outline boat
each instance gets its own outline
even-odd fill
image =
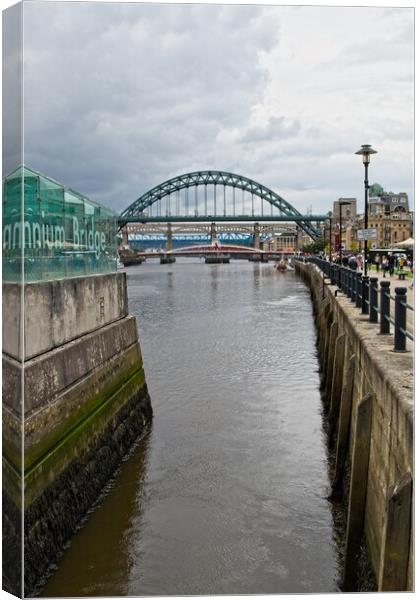
[[[285,259],[282,259],[275,264],[275,269],[280,272],[285,272],[287,269],[287,263],[283,260]]]

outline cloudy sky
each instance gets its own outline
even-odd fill
[[[32,2],[24,4],[25,163],[120,211],[153,186],[173,176],[200,169],[219,169],[246,175],[275,190],[303,213],[311,206],[314,213],[327,212],[338,197],[356,196],[362,209],[363,171],[361,159],[353,154],[365,142],[378,150],[370,169],[371,182],[379,181],[386,190],[407,191],[413,201],[413,130],[414,14],[412,9],[373,8],[127,4]]]

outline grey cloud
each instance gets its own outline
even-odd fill
[[[248,120],[251,108],[259,99],[266,75],[259,66],[258,53],[271,47],[277,40],[277,31],[260,7],[153,5],[65,4],[32,2],[25,10],[26,57],[25,74],[26,162],[120,210],[156,182],[161,172],[165,178],[179,169],[184,172],[191,163],[209,164],[218,132],[222,127],[234,127]],[[40,37],[41,23],[50,22]]]
[[[22,5],[18,4],[8,8],[3,15],[3,63],[2,67],[3,87],[2,144],[3,149],[2,162],[2,169],[4,175],[16,168],[22,161],[22,124],[21,120],[22,106],[22,83],[21,79],[22,47],[21,22],[22,14]]]
[[[295,136],[300,132],[300,123],[298,119],[287,119],[284,117],[270,117],[266,125],[258,127],[249,128],[244,134],[241,139],[242,142],[249,143],[253,143],[261,141],[275,141],[277,140]]]
[[[265,118],[266,125],[250,126],[255,109],[264,105],[272,73],[266,72],[262,58],[281,43],[281,7],[41,2],[25,3],[25,162],[120,212],[151,187],[171,177],[191,170],[222,169],[244,174],[273,188],[303,211],[311,203],[322,213],[340,195],[360,193],[360,165],[353,166],[351,155],[360,144],[360,129],[353,131],[351,115],[338,122],[304,111],[285,110],[281,101],[297,83],[289,80],[273,109]],[[336,104],[341,95],[350,91],[356,103],[372,91],[371,71],[366,70],[369,82],[363,81],[355,91],[346,89],[345,75],[357,54],[364,51],[354,35],[352,61],[347,64],[345,52],[334,63],[335,70],[320,92],[313,86],[308,90],[300,82],[302,95],[310,101],[327,97],[327,101]],[[407,89],[408,72],[405,67],[407,54],[402,42],[392,70],[402,78],[398,93]],[[383,119],[372,119],[366,132],[373,144],[386,130],[387,111]],[[391,135],[402,136],[405,130],[390,120]],[[397,173],[403,189],[409,165]],[[386,107],[390,92],[384,87],[382,105]],[[295,9],[303,20],[307,11],[302,7]]]

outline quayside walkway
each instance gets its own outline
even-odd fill
[[[372,325],[379,324],[379,334],[386,335],[392,335],[394,339],[394,352],[405,352],[413,349],[414,333],[414,289],[412,275],[406,271],[405,275],[410,278],[402,280],[396,274],[384,276],[382,272],[370,269],[366,278],[363,273],[319,258],[306,259],[317,266],[323,274],[325,284],[335,286],[334,296],[345,296],[348,300],[349,307],[354,305],[365,318],[363,319]]]

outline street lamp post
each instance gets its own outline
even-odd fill
[[[332,219],[333,218],[329,217],[329,261],[331,264],[332,260]]]
[[[347,201],[339,201],[339,262],[340,266],[339,275],[339,286],[341,289],[341,277],[342,257],[342,206],[350,205],[351,203]]]
[[[364,225],[365,231],[368,227],[368,192],[369,188],[368,177],[368,168],[370,160],[370,155],[378,152],[369,145],[366,144],[361,146],[360,150],[358,150],[355,154],[362,156],[363,163],[365,167],[364,189],[365,191],[364,214]],[[367,238],[364,241],[364,275],[367,276]]]
[[[342,225],[342,206],[346,206],[351,204],[350,202],[346,201],[340,201],[339,204],[339,261],[341,266],[342,264],[342,241],[341,237]]]

